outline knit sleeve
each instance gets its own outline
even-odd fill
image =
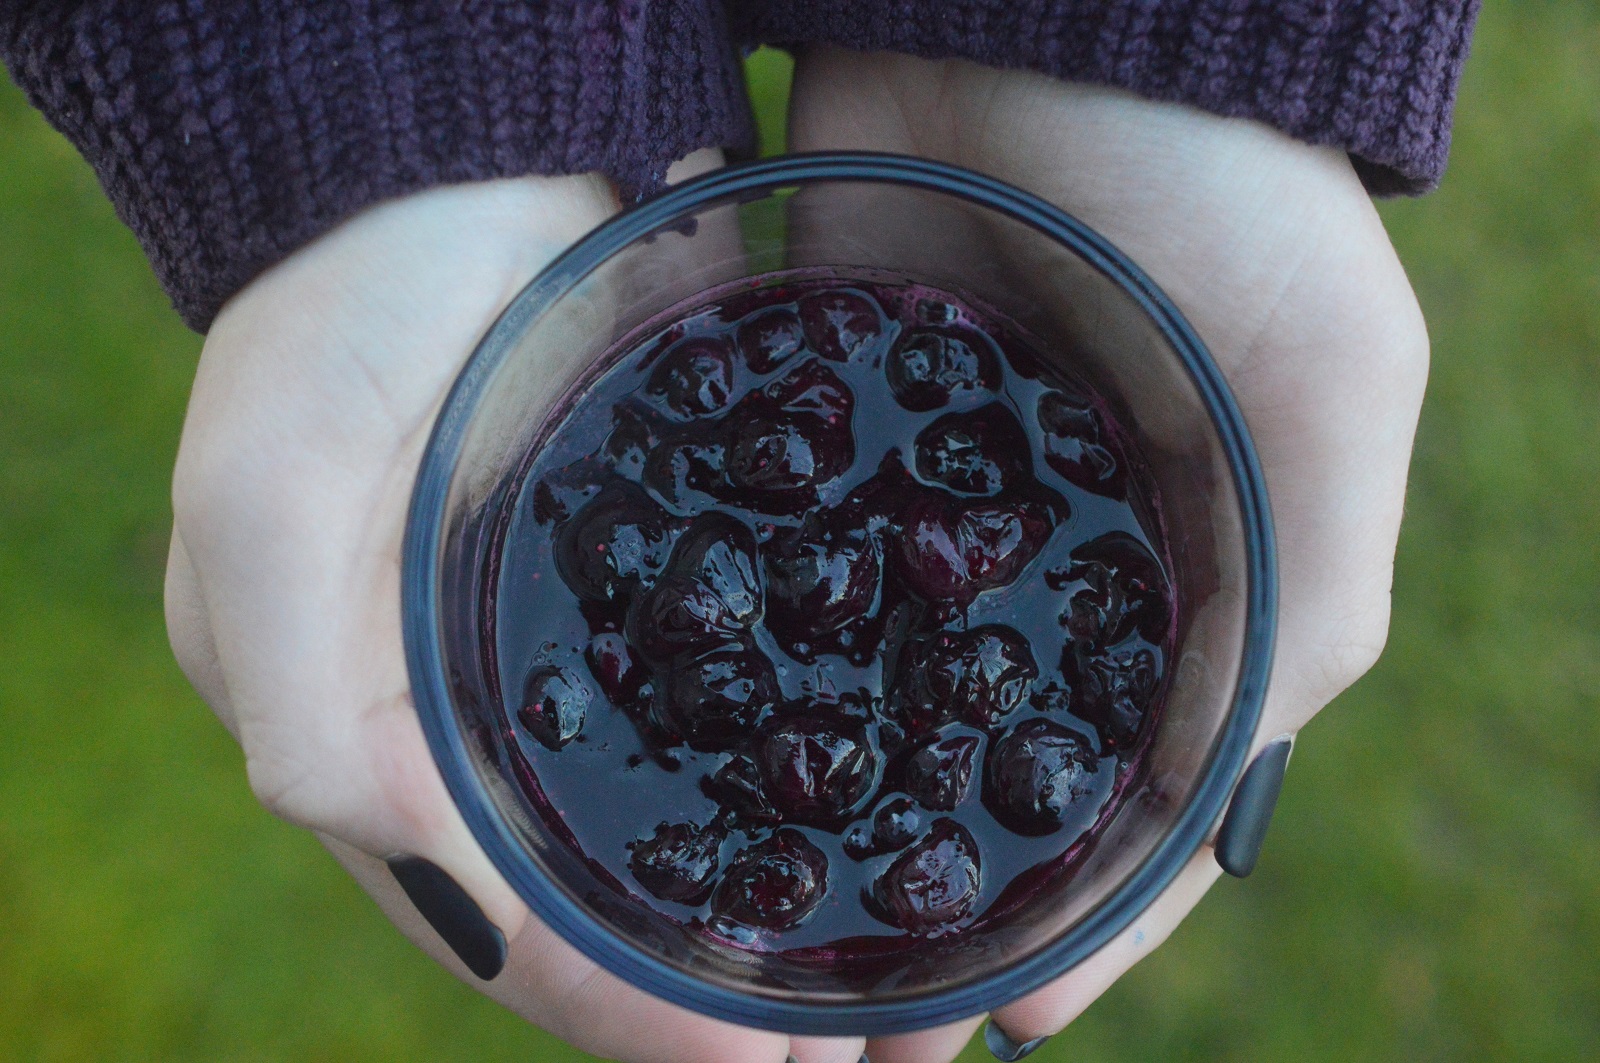
[[[748,0],[737,7],[738,33],[747,39],[791,48],[824,42],[863,51],[890,51],[932,58],[963,58],[993,66],[1031,69],[1061,78],[1123,88],[1153,99],[1186,103],[1218,114],[1259,120],[1309,143],[1342,147],[1372,194],[1415,194],[1435,188],[1446,166],[1456,86],[1479,5],[1477,0]]]
[[[748,101],[719,0],[175,0],[0,0],[0,57],[34,104],[86,157],[187,324],[204,332],[224,301],[260,272],[366,205],[436,185],[533,174],[605,172],[627,197],[658,185],[669,163],[706,145],[745,148],[753,137]]]

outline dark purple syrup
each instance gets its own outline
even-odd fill
[[[945,294],[920,286],[778,275],[724,290],[614,353],[531,453],[510,509],[492,595],[494,665],[529,798],[554,831],[620,890],[669,917],[742,948],[878,951],[971,927],[1065,873],[1110,814],[1153,729],[1172,640],[1174,604],[1155,499],[1134,446],[1099,395],[1046,363],[1015,330]]]

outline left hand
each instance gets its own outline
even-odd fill
[[[1279,630],[1270,689],[1252,754],[1278,735],[1291,734],[1375,663],[1387,636],[1391,576],[1410,452],[1427,372],[1428,344],[1421,313],[1377,214],[1343,152],[1301,144],[1263,125],[1024,72],[823,48],[801,56],[792,99],[790,143],[794,150],[887,150],[937,159],[991,174],[1052,201],[1105,235],[1152,275],[1206,341],[1247,419],[1265,474],[1278,537],[1280,578]],[[1018,1043],[1059,1031],[1171,932],[1220,872],[1207,848],[1139,919],[1098,953],[1053,983],[995,1012],[994,1022]],[[960,1051],[982,1016],[938,1030],[869,1041],[871,1063],[945,1063]]]
[[[597,175],[524,178],[439,188],[365,210],[264,273],[227,303],[207,338],[191,398],[174,479],[174,530],[166,587],[169,636],[184,672],[243,747],[251,787],[269,811],[314,833],[406,935],[468,984],[584,1051],[632,1063],[856,1063],[862,1039],[808,1039],[739,1028],[666,1003],[598,968],[534,916],[488,860],[455,808],[425,742],[411,697],[401,638],[400,561],[405,517],[422,450],[444,395],[468,355],[505,305],[546,263],[618,209],[608,182]],[[384,862],[397,853],[425,859],[448,874],[505,938],[504,970],[479,979],[420,912]]]

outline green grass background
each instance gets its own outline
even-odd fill
[[[1600,9],[1572,1],[1489,5],[1461,88],[1452,171],[1436,196],[1381,207],[1429,318],[1436,353],[1399,554],[1392,639],[1382,663],[1311,726],[1299,750],[1261,867],[1247,882],[1224,881],[1165,946],[1034,1058],[1040,1061],[1600,1060],[1600,227]],[[401,939],[309,836],[272,820],[252,803],[236,748],[187,687],[165,646],[159,590],[169,524],[168,477],[199,340],[182,328],[84,165],[7,84],[0,84],[0,682],[0,1060],[316,1061],[577,1060],[584,1058],[460,986]],[[765,55],[752,72],[768,135],[780,129],[785,62]]]

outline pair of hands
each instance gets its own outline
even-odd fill
[[[166,589],[171,642],[188,677],[244,748],[251,787],[271,812],[312,830],[410,939],[455,973],[534,1023],[593,1054],[638,1063],[846,1063],[947,1063],[983,1019],[877,1040],[795,1037],[734,1027],[661,1002],[599,970],[533,917],[480,851],[449,800],[414,716],[401,644],[399,574],[402,531],[412,481],[434,417],[459,367],[503,306],[551,258],[619,208],[601,177],[523,178],[435,190],[366,211],[262,275],[224,307],[205,343],[174,476],[175,523]],[[796,150],[884,150],[935,158],[992,174],[1059,204],[1119,245],[1173,298],[1209,346],[1244,411],[1266,474],[1280,548],[1280,629],[1273,678],[1256,747],[1297,729],[1376,660],[1386,637],[1392,565],[1411,445],[1427,370],[1427,339],[1418,307],[1377,215],[1342,152],[1299,144],[1265,127],[1034,75],[972,65],[821,50],[800,61],[792,94],[790,144]],[[1129,930],[1056,982],[997,1011],[994,1021],[1019,1042],[1060,1030],[1174,928],[1219,874],[1206,850]],[[397,852],[426,857],[455,877],[508,939],[510,960],[494,982],[478,982],[418,914],[381,859]],[[718,164],[715,152],[700,152],[674,169],[674,179]]]

